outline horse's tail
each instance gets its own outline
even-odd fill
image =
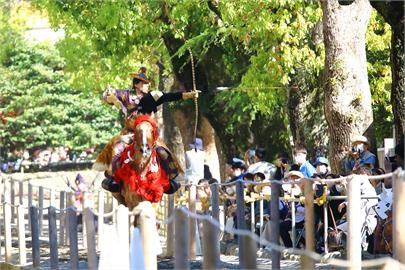
[[[119,141],[120,136],[116,136],[111,139],[97,157],[95,163],[93,164],[92,169],[98,171],[102,171],[111,170],[112,159],[114,155],[114,148],[115,144]]]

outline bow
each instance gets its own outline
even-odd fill
[[[192,52],[190,48],[188,48],[188,49],[190,56],[191,65],[192,71],[192,77],[193,89],[192,91],[196,92],[196,97],[194,98],[195,112],[195,118],[194,131],[194,135],[193,140],[195,143],[197,133],[198,115],[198,98],[196,86],[195,71],[194,60]]]

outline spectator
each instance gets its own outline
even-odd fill
[[[204,151],[203,150],[203,143],[202,139],[198,138],[196,138],[194,143],[189,145],[190,149],[190,150],[186,151],[186,178],[189,184],[197,184],[200,179],[204,179],[204,165],[206,157],[206,155]]]
[[[328,160],[324,157],[318,157],[314,165],[316,166],[316,174],[320,176],[321,179],[326,178],[327,175],[330,174],[329,169],[329,164]]]
[[[248,166],[247,172],[250,173],[254,174],[259,171],[265,174],[265,178],[268,179],[275,179],[276,171],[277,170],[276,166],[264,160],[266,152],[265,149],[261,148],[257,148],[255,151],[254,160],[256,162]],[[246,164],[249,164],[247,157],[245,153],[245,158]]]
[[[204,164],[204,179],[211,180],[212,178],[212,174],[208,165],[206,164]]]
[[[295,211],[295,227],[298,229],[302,229],[304,226],[305,210],[304,206],[300,202],[296,202],[292,205],[294,205],[294,209],[290,209],[290,213],[284,221],[280,222],[280,236],[283,242],[286,247],[292,247],[293,245],[289,232],[292,228],[291,211]],[[295,184],[287,184],[283,185],[283,190],[290,196],[297,197],[301,195],[301,190],[300,186],[294,183]],[[300,182],[300,179],[304,178],[304,175],[299,171],[290,171],[288,175],[288,180],[298,183]]]
[[[373,233],[376,226],[377,222],[374,211],[372,210],[374,206],[378,203],[378,199],[361,199],[361,207],[359,219],[363,225],[361,238],[362,240],[362,248],[366,249],[368,245],[367,241],[367,237]],[[366,176],[371,175],[371,170],[367,167],[360,167],[354,172],[363,177],[359,178],[360,184],[360,190],[361,196],[366,196],[373,197],[377,195],[375,190]],[[346,233],[348,229],[347,222],[343,223],[336,227]],[[340,212],[347,206],[347,200],[339,205],[338,210]],[[346,186],[345,182],[343,185]]]
[[[352,144],[352,148],[348,156],[344,162],[344,168],[347,175],[353,171],[357,170],[361,167],[366,167],[370,169],[374,168],[376,164],[376,156],[368,150],[369,146],[369,142],[365,136],[358,135],[354,137]]]
[[[305,148],[301,147],[298,147],[294,149],[293,153],[294,157],[294,162],[295,160],[296,164],[300,166],[299,170],[303,175],[305,178],[309,178],[313,176],[314,173],[316,173],[316,171],[314,167],[312,165],[307,159],[307,151]]]
[[[288,173],[291,170],[290,165],[291,167],[291,162],[289,157],[287,153],[285,152],[282,153],[278,155],[277,164],[277,169],[275,174],[275,178],[276,180],[280,180],[286,177]]]

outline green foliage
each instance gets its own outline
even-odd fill
[[[318,1],[292,0],[254,0],[201,1],[191,0],[119,1],[107,0],[103,1],[33,0],[36,6],[46,11],[54,27],[64,26],[66,38],[57,45],[66,61],[66,71],[71,72],[74,87],[95,93],[109,84],[119,87],[128,85],[128,71],[136,71],[141,64],[150,69],[150,75],[156,79],[157,68],[154,64],[158,61],[163,62],[169,73],[182,71],[188,60],[188,48],[192,49],[194,55],[208,80],[207,92],[202,95],[208,97],[202,104],[204,113],[212,118],[213,122],[226,120],[226,129],[217,131],[234,138],[240,149],[246,148],[247,143],[262,144],[266,138],[269,142],[267,146],[271,148],[276,144],[285,148],[289,147],[287,112],[287,88],[295,85],[299,86],[302,96],[308,97],[307,112],[304,118],[305,134],[310,147],[325,143],[326,125],[323,114],[323,87],[322,72],[325,58],[322,37],[317,40],[316,35],[322,35],[322,30],[318,28],[322,14]],[[368,42],[367,52],[369,61],[370,82],[373,96],[373,105],[378,140],[385,136],[387,123],[391,122],[388,87],[390,80],[388,61],[388,30],[380,17],[373,15],[367,38]],[[269,133],[258,132],[258,127],[270,131],[277,129],[278,139],[276,143]],[[230,86],[230,91],[219,92],[214,89],[219,86]],[[172,43],[165,43],[163,37],[173,36]],[[246,142],[249,135],[253,135],[253,142]],[[174,47],[177,51],[169,57],[169,52]],[[249,134],[239,132],[246,128]],[[218,6],[211,8],[210,3]],[[183,61],[180,65],[175,61]]]
[[[2,147],[10,150],[17,149],[30,149],[43,147],[64,145],[74,150],[81,150],[96,145],[106,143],[112,135],[118,131],[115,121],[116,116],[107,106],[103,105],[100,97],[93,94],[86,94],[70,88],[63,70],[63,61],[53,48],[46,46],[33,46],[20,44],[9,52],[0,69],[0,95],[2,99],[2,112],[17,112],[17,117],[10,117],[5,125],[1,125],[0,133]]]
[[[392,106],[390,101],[391,97],[391,81],[392,83],[390,60],[390,51],[391,31],[390,27],[376,11],[373,11],[370,21],[367,33],[367,51],[366,49],[368,64],[368,73],[372,98],[374,122],[377,142],[382,146],[385,137],[386,138],[392,137],[392,129],[393,121]]]

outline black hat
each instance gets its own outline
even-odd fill
[[[245,167],[245,163],[242,159],[235,157],[230,160],[229,160],[228,164],[233,168],[239,168],[244,169]]]
[[[264,148],[257,148],[255,151],[255,157],[256,155],[259,159],[263,159],[266,153],[266,152]]]

